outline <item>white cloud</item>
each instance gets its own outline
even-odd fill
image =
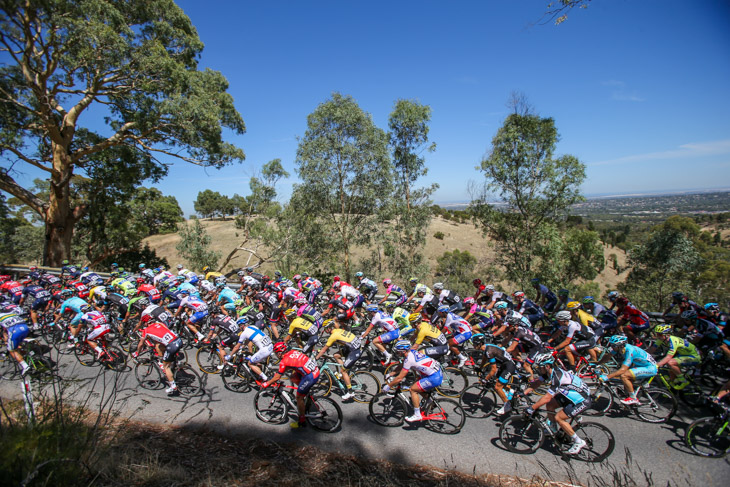
[[[620,158],[590,163],[589,166],[595,166],[647,161],[686,158],[692,158],[730,154],[730,138],[721,140],[704,142],[695,142],[681,145],[677,148],[664,151],[626,156]]]

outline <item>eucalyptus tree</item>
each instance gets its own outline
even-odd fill
[[[172,0],[25,0],[0,3],[0,50],[6,63],[0,66],[0,157],[5,158],[0,174],[0,188],[21,200],[45,222],[46,264],[57,265],[69,255],[75,225],[90,208],[87,200],[74,204],[69,184],[76,173],[85,177],[96,190],[113,191],[116,185],[124,194],[145,179],[156,181],[165,174],[171,157],[199,165],[217,167],[245,159],[243,151],[222,139],[223,127],[242,134],[246,128],[230,97],[227,80],[218,72],[198,69],[198,58],[204,46],[190,20]],[[44,199],[17,181],[15,164],[46,172],[51,189]]]

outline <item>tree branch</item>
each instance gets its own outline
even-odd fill
[[[48,204],[44,202],[34,194],[17,184],[13,178],[4,171],[0,171],[0,189],[11,194],[19,199],[41,216],[45,216],[45,212],[48,206]]]

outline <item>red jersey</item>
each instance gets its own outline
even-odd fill
[[[632,324],[641,326],[649,322],[649,317],[643,312],[639,310],[632,304],[627,304],[622,311],[621,317],[631,322]]]
[[[305,354],[297,350],[291,350],[282,357],[279,367],[279,373],[282,374],[289,368],[293,369],[303,375],[306,375],[312,373],[316,379],[319,375],[319,369],[315,361]]]
[[[68,284],[73,286],[78,293],[78,296],[83,299],[86,299],[89,295],[90,293],[88,287],[83,283],[79,281],[72,281]]]
[[[9,294],[16,295],[22,293],[23,287],[19,282],[11,280],[5,282],[0,286],[0,290],[7,292]]]
[[[138,294],[145,294],[149,297],[150,302],[155,303],[159,301],[161,297],[160,292],[157,288],[150,284],[141,284],[138,289]]]
[[[177,335],[164,325],[161,323],[153,323],[153,324],[143,329],[142,332],[143,337],[160,343],[166,346],[171,342],[177,339]]]

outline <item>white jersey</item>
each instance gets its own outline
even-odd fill
[[[264,333],[258,328],[254,326],[247,326],[240,335],[239,340],[240,343],[243,343],[248,340],[252,341],[257,348],[261,349],[266,348],[272,345],[270,337]]]
[[[351,286],[342,286],[339,294],[349,300],[353,300],[362,294],[358,291],[358,290]]]
[[[180,308],[186,307],[190,309],[194,312],[201,312],[209,310],[207,304],[203,301],[193,296],[188,296],[181,300],[180,304]]]
[[[429,376],[435,373],[439,370],[438,362],[427,356],[414,350],[410,350],[407,355],[403,365],[404,369],[408,370],[415,369],[423,377]]]
[[[448,313],[445,322],[445,326],[451,329],[454,334],[458,334],[468,332],[473,330],[467,321],[459,316],[453,313]]]
[[[216,289],[214,285],[209,281],[205,279],[199,281],[199,286],[203,291],[208,292],[214,291]]]
[[[380,326],[384,331],[389,332],[395,330],[399,328],[397,322],[388,314],[383,311],[378,311],[373,317],[371,321],[371,326]]]
[[[175,276],[170,272],[168,271],[161,271],[160,273],[153,277],[153,285],[158,288],[158,283],[162,280],[169,281],[173,280]]]
[[[429,293],[428,293],[426,294],[425,294],[419,303],[420,306],[423,307],[425,306],[433,300],[434,297],[435,296]]]

